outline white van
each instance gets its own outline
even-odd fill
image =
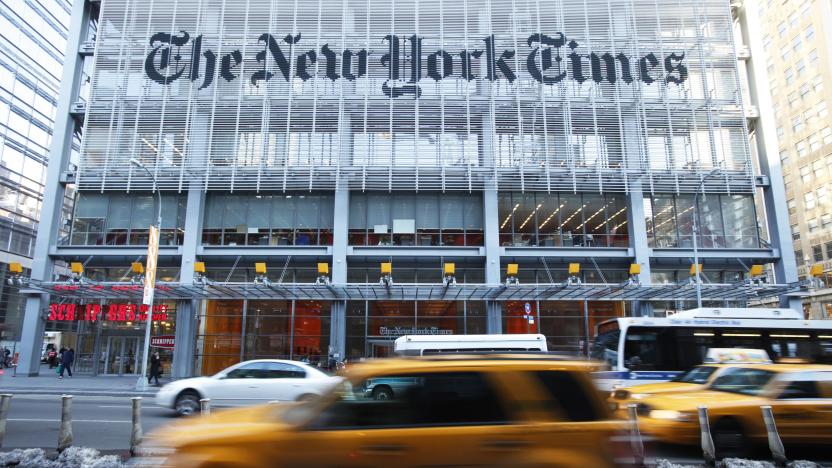
[[[507,352],[548,352],[546,337],[541,334],[496,334],[494,335],[407,335],[397,338],[394,343],[394,353],[401,356],[417,356],[444,353],[477,353],[492,352],[496,353]]]

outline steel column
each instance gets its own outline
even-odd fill
[[[67,169],[71,154],[71,147],[76,123],[70,113],[72,105],[78,96],[84,60],[79,54],[80,45],[86,38],[90,17],[91,2],[80,0],[74,3],[68,33],[64,65],[55,116],[55,122],[50,150],[39,225],[32,262],[31,279],[45,281],[51,280],[54,263],[48,254],[50,246],[57,243],[65,192],[65,187],[61,182],[61,173]],[[40,294],[27,297],[21,336],[21,347],[18,373],[33,376],[39,373],[42,343],[45,323],[41,315],[49,303],[49,296]]]

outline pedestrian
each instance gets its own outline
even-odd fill
[[[75,354],[73,348],[70,347],[65,349],[61,355],[61,361],[62,369],[61,367],[59,378],[62,379],[65,370],[67,372],[69,377],[72,378],[72,371],[71,367],[74,361]]]
[[[47,362],[49,366],[49,370],[55,368],[58,364],[57,362],[58,358],[58,354],[54,346],[50,344],[48,348],[47,357]]]
[[[151,379],[155,379],[155,385],[159,387],[159,377],[161,373],[161,360],[158,352],[154,352],[151,356],[150,363],[150,372],[148,376],[148,384],[151,384]]]

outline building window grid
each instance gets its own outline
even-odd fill
[[[698,210],[697,230],[699,234],[697,239],[699,248],[758,248],[760,244],[759,232],[752,196],[709,195],[699,200],[700,206]],[[692,248],[693,196],[655,195],[649,201],[647,217],[647,235],[651,247],[666,248]]]

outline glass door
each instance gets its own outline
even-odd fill
[[[101,361],[103,368],[99,372],[105,375],[131,375],[136,374],[140,365],[139,360],[141,353],[141,339],[137,337],[111,336],[106,338],[106,345],[103,347]]]

